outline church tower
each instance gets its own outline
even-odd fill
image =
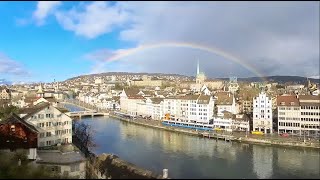
[[[202,72],[200,72],[199,60],[198,60],[197,64],[197,68],[196,83],[199,84],[203,84],[206,78],[204,73]]]
[[[37,93],[37,97],[44,97],[44,93],[41,83],[40,83]]]
[[[196,75],[198,76],[200,72],[199,63],[199,59],[197,62],[197,74]]]

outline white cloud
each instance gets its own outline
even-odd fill
[[[134,2],[119,2],[118,5],[130,13],[130,20],[132,23],[121,31],[120,38],[124,41],[130,41],[136,43],[137,47],[148,44],[157,43],[165,41],[174,42],[189,42],[206,46],[218,47],[230,53],[242,57],[244,63],[254,66],[256,70],[266,75],[296,75],[309,76],[319,71],[319,3],[314,2],[211,2]],[[227,72],[231,70],[240,76],[251,75],[253,73],[246,72],[237,64],[227,66],[226,61],[230,61],[226,59],[218,61],[219,57],[201,52],[190,51],[189,49],[184,49],[172,48],[171,50],[159,49],[152,51],[141,53],[135,58],[132,56],[123,58],[123,63],[127,63],[134,64],[149,72],[156,71],[168,71],[168,69],[180,73],[191,72],[194,65],[193,61],[198,57],[203,61],[204,67],[208,75],[215,75],[214,67],[221,67],[220,74],[228,75]]]
[[[9,75],[25,75],[29,74],[23,67],[21,64],[11,59],[4,54],[0,52],[0,74]]]
[[[57,5],[42,5],[38,4],[38,19],[44,19],[49,13],[54,14],[58,22],[63,28],[76,34],[91,39],[113,31],[120,31],[119,39],[126,42],[133,42],[137,48],[149,44],[163,42],[190,42],[210,47],[217,47],[242,58],[242,64],[250,64],[258,71],[265,75],[291,75],[312,76],[319,71],[319,2],[129,2],[123,1],[121,2],[102,2],[82,3],[67,10],[53,10]],[[124,58],[117,62],[119,67],[125,67],[132,71],[137,70],[153,72],[163,72],[172,71],[178,73],[189,73],[193,74],[194,62],[197,58],[201,59],[204,69],[208,75],[221,76],[227,76],[232,73],[237,76],[246,76],[253,75],[238,64],[231,62],[227,59],[202,51],[191,50],[186,48],[161,48],[148,51],[142,51]],[[112,67],[107,64],[96,63],[111,57],[134,49],[127,49],[109,50],[103,49],[87,54],[86,58],[94,60],[101,72],[104,66],[109,71]]]
[[[90,39],[106,33],[111,32],[114,28],[122,25],[127,22],[128,18],[128,13],[126,12],[119,6],[117,4],[113,5],[109,2],[103,2],[97,1],[99,2],[93,2],[87,5],[82,5],[85,7],[81,10],[78,6],[68,11],[59,11],[55,13],[57,20],[62,26],[66,30],[74,31],[75,34],[83,36]]]
[[[36,21],[38,25],[43,25],[45,20],[48,15],[54,11],[56,7],[57,7],[62,4],[61,3],[60,1],[39,1],[37,4],[37,8],[33,14],[33,16]]]

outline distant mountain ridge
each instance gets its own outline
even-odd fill
[[[306,83],[308,78],[312,83],[320,83],[320,79],[303,77],[301,76],[267,76],[263,77],[251,77],[241,78],[237,78],[238,81],[243,82],[262,82],[262,78],[270,82],[284,83],[289,82],[300,84],[304,84]],[[77,76],[77,77],[70,78],[64,81],[73,80],[79,78],[85,77],[102,76],[121,75],[140,75],[159,76],[170,76],[183,77],[194,78],[194,76],[189,76],[177,74],[159,73],[141,73],[123,72],[107,72],[105,73],[93,74]],[[209,77],[207,78],[213,79],[217,79],[227,81],[230,79],[228,78],[213,78]]]
[[[86,75],[82,75],[75,77],[70,78],[64,81],[66,81],[71,80],[84,77],[90,77],[97,76],[97,77],[101,76],[105,76],[120,75],[141,75],[158,76],[169,76],[186,77],[191,77],[189,76],[177,74],[160,73],[145,73],[141,72],[141,73],[123,72],[105,72],[107,73],[90,74]]]
[[[320,83],[320,79],[310,78],[298,76],[266,76],[264,77],[254,77],[242,78],[238,78],[238,81],[251,82],[262,82],[262,79],[264,79],[268,81],[269,82],[273,82],[282,83],[291,82],[299,84],[305,84],[307,81],[307,79],[311,81],[309,82],[316,83]],[[223,80],[227,80],[230,78],[218,78]]]
[[[12,82],[4,79],[0,79],[0,86],[3,85],[11,85],[12,83]]]

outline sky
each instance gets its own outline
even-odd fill
[[[122,1],[106,2],[101,1],[95,2],[84,1],[80,2],[45,1],[15,2],[2,2],[0,4],[0,78],[15,82],[50,82],[54,80],[61,81],[80,75],[104,72],[140,72],[173,73],[194,76],[196,72],[197,60],[200,64],[200,71],[204,72],[208,77],[244,77],[278,75],[294,75],[308,77],[319,77],[319,2],[314,1],[304,2],[181,2],[149,2],[145,1],[135,2]]]

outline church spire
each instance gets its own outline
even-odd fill
[[[197,62],[197,74],[198,76],[200,72],[199,63],[199,59]]]

